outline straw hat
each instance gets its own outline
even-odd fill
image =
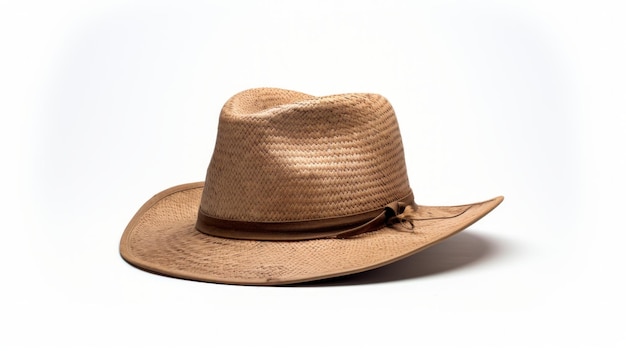
[[[407,174],[400,132],[393,108],[384,97],[374,94],[348,94],[317,97],[289,90],[263,88],[244,91],[228,100],[221,111],[215,148],[204,182],[179,185],[158,193],[138,210],[121,237],[120,250],[122,257],[132,265],[151,272],[184,279],[233,284],[274,285],[302,282],[362,272],[391,263],[437,243],[474,223],[501,203],[502,197],[479,203],[448,207],[415,205]]]

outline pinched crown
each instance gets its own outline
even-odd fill
[[[201,212],[211,217],[237,221],[262,222],[290,222],[342,217],[378,210],[410,194],[401,137],[393,108],[384,97],[374,94],[348,94],[317,97],[289,90],[262,88],[243,91],[227,101],[221,112],[215,148],[208,170],[200,207]]]

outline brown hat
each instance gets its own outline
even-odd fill
[[[318,97],[287,90],[263,88],[240,92],[225,103],[220,116],[216,143],[205,181],[176,186],[159,193],[143,205],[128,225],[121,238],[120,253],[125,260],[141,269],[173,277],[230,284],[273,285],[303,282],[365,271],[391,263],[432,245],[468,227],[501,203],[502,197],[479,203],[450,207],[416,205],[409,185],[399,127],[392,107],[384,97],[374,94],[349,94]]]

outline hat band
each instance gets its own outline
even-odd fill
[[[314,220],[287,222],[253,222],[230,220],[212,217],[200,210],[197,217],[196,230],[209,235],[234,239],[281,241],[288,241],[324,238],[345,238],[364,233],[377,230],[390,224],[401,215],[408,206],[414,205],[413,194],[409,194],[397,201],[387,204],[384,208],[354,215]]]

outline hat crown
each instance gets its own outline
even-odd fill
[[[201,212],[212,217],[238,221],[261,222],[289,222],[333,218],[358,214],[383,208],[387,204],[405,196],[411,192],[407,175],[400,133],[393,108],[385,98],[376,94],[348,94],[317,97],[289,90],[263,88],[243,91],[228,100],[221,111],[215,149],[208,169],[200,206]]]

